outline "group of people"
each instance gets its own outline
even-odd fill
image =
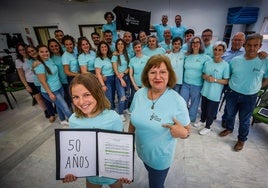
[[[238,140],[234,147],[235,152],[242,150],[249,131],[250,118],[254,107],[259,89],[268,83],[268,66],[267,53],[263,52],[258,53],[262,42],[262,36],[258,34],[252,34],[246,37],[244,33],[239,32],[232,37],[231,47],[227,49],[226,43],[222,41],[211,43],[213,33],[211,29],[205,29],[200,37],[194,35],[194,30],[181,26],[181,15],[175,17],[176,27],[167,27],[168,16],[163,15],[161,24],[152,26],[157,32],[157,36],[147,36],[143,30],[138,35],[138,40],[132,41],[132,32],[124,32],[122,39],[117,34],[113,13],[107,12],[104,16],[108,23],[103,25],[103,37],[94,32],[91,36],[93,43],[92,45],[86,37],[79,37],[77,45],[73,37],[66,35],[60,30],[55,31],[55,39],[50,39],[47,45],[41,45],[37,47],[20,45],[16,48],[18,57],[16,64],[20,78],[26,88],[36,99],[50,121],[55,121],[55,114],[54,105],[62,123],[69,123],[69,128],[98,128],[119,131],[123,131],[124,112],[131,112],[128,132],[135,133],[136,141],[136,150],[148,173],[149,188],[163,188],[165,180],[174,157],[177,140],[176,138],[189,138],[191,126],[203,128],[199,130],[200,135],[205,135],[209,133],[214,120],[217,115],[218,108],[223,92],[226,98],[226,104],[222,124],[226,129],[219,134],[222,138],[233,132],[236,115],[239,111],[239,127]],[[101,185],[108,184],[114,188],[122,187],[122,183],[132,183],[123,177],[118,180],[101,177],[87,177],[87,187],[101,187]],[[62,182],[73,182],[78,178],[73,174],[67,174]],[[196,120],[201,100],[201,109],[200,122]]]

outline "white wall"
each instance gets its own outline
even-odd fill
[[[227,14],[228,8],[238,6],[246,6],[248,5],[261,7],[261,12],[260,16],[264,16],[267,9],[267,1],[263,0],[235,0],[237,1],[229,0],[201,0],[203,1],[197,0],[161,0],[147,1],[143,0],[113,1],[106,0],[94,1],[100,3],[70,3],[57,0],[2,0],[0,10],[0,33],[6,32],[11,33],[20,32],[25,38],[26,34],[24,28],[27,27],[31,29],[31,36],[37,45],[35,35],[32,29],[33,26],[43,26],[56,25],[66,33],[78,38],[79,36],[78,24],[100,24],[105,23],[103,15],[106,11],[110,11],[117,5],[130,8],[143,10],[151,12],[151,24],[159,23],[161,19],[161,15],[166,14],[169,16],[169,25],[174,25],[174,18],[176,14],[180,14],[182,17],[182,23],[188,27],[194,29],[197,35],[201,34],[202,30],[209,28],[213,29],[215,39],[222,40]],[[252,26],[258,32],[260,27],[260,23],[263,18],[259,17],[258,22]]]

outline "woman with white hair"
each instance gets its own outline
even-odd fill
[[[210,128],[213,122],[215,114],[217,114],[218,107],[221,97],[222,90],[224,85],[228,83],[228,80],[230,75],[229,64],[222,59],[222,54],[223,55],[226,49],[226,43],[221,41],[217,41],[213,47],[213,52],[214,56],[213,60],[208,62],[204,65],[203,72],[202,76],[204,80],[203,86],[201,92],[202,97],[201,104],[201,121],[197,123],[193,126],[198,127],[205,125],[205,127],[199,131],[199,135],[204,135],[208,134],[211,130]]]

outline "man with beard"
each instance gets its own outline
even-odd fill
[[[205,54],[211,57],[212,59],[213,57],[213,44],[211,43],[213,34],[213,31],[212,30],[208,28],[209,29],[205,29],[202,33],[202,36],[201,37],[204,43],[205,47]]]

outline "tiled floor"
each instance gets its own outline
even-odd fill
[[[220,138],[218,134],[222,129],[220,126],[220,121],[216,120],[212,127],[212,132],[205,136],[199,136],[197,128],[192,128],[192,132],[189,138],[184,140],[178,139],[178,142],[175,159],[171,167],[165,184],[166,188],[253,188],[268,188],[268,125],[261,123],[256,124],[250,129],[249,139],[246,143],[245,148],[240,152],[234,152],[233,147],[236,141],[237,129],[233,133],[224,138]],[[75,187],[79,188],[85,187],[85,181],[83,178],[71,184],[64,184],[60,181],[55,181],[55,148],[54,129],[62,126],[57,122],[50,124],[41,111],[38,106],[31,106],[31,99],[26,91],[21,91],[14,93],[18,101],[17,106],[13,100],[14,110],[8,110],[0,113],[0,188],[26,188],[30,187],[39,188],[66,187],[66,188]],[[148,187],[147,174],[140,159],[135,155],[135,178],[133,183],[123,187],[132,188],[144,188]],[[2,95],[0,95],[0,102],[6,101]],[[220,112],[218,119],[222,116]],[[127,122],[125,127],[127,130]]]

